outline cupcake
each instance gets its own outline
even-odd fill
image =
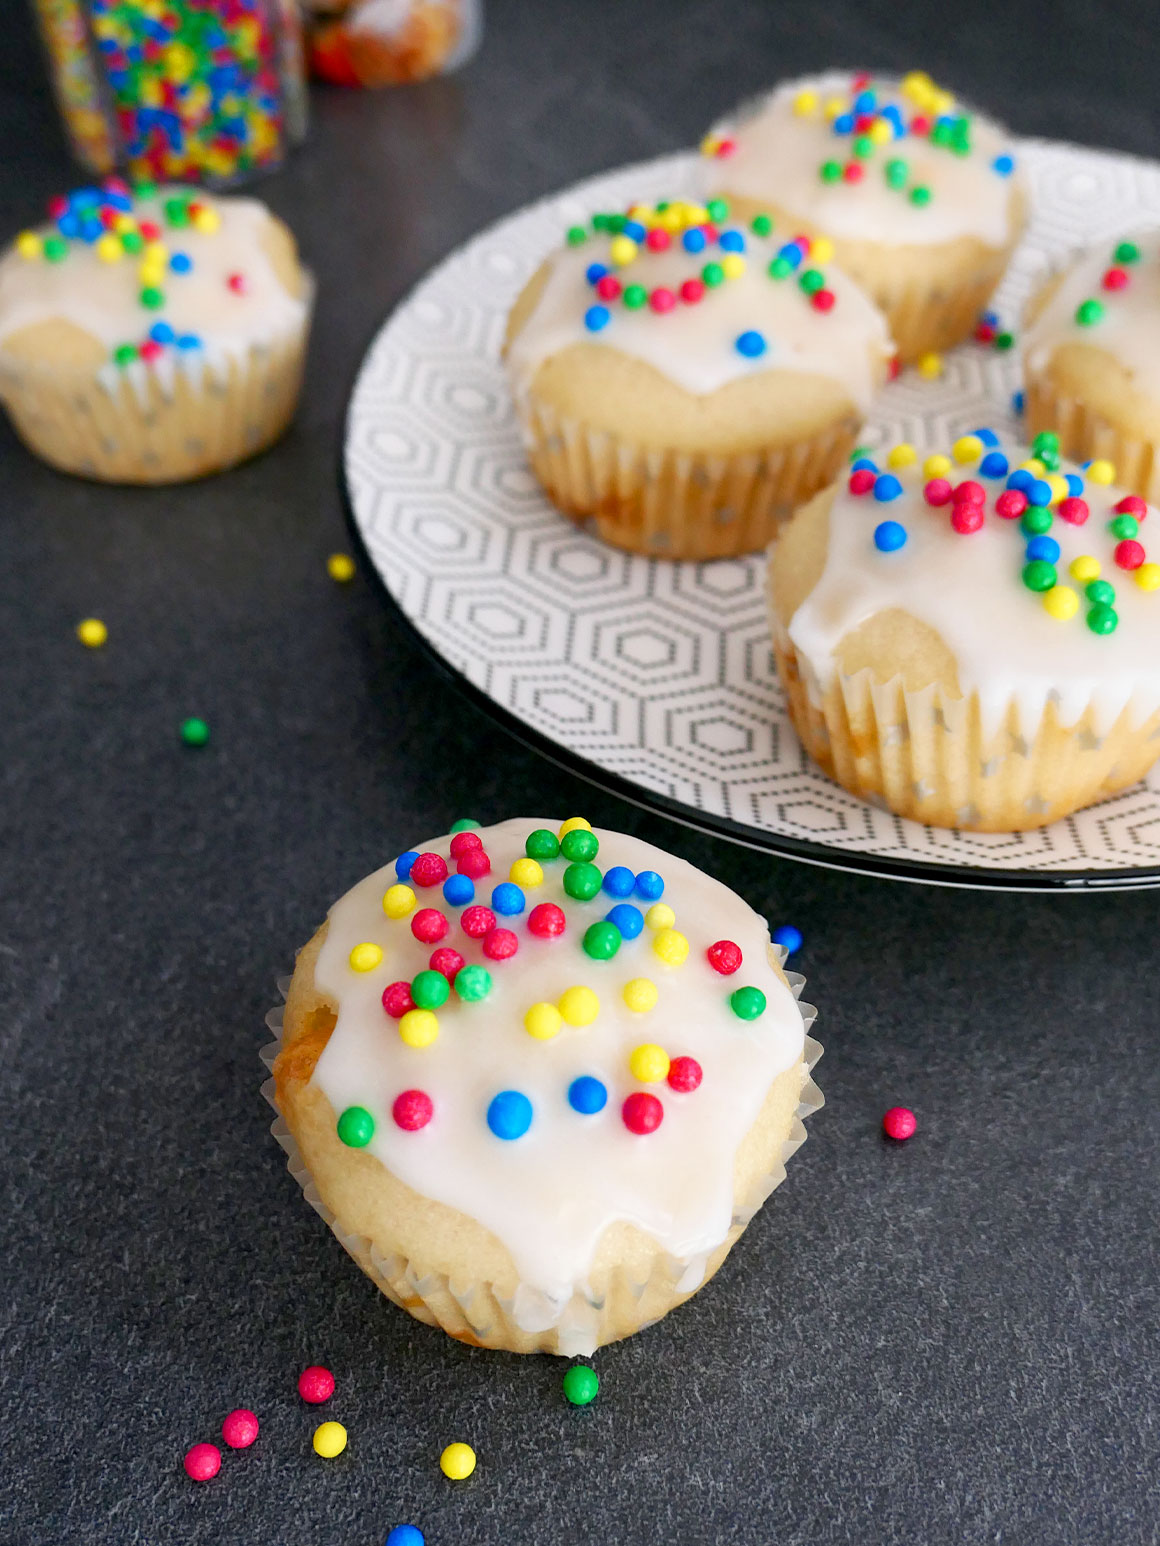
[[[1120,484],[1152,500],[1160,499],[1160,234],[1153,231],[1099,246],[1064,273],[1051,278],[1033,299],[1023,341],[1026,412],[1032,432],[1053,431],[1067,455],[1080,459],[1097,458],[1114,462]]]
[[[679,202],[633,207],[627,216],[602,214],[568,232],[567,244],[534,273],[509,317],[506,355],[531,465],[550,498],[566,515],[591,522],[602,539],[633,552],[699,560],[760,550],[789,512],[833,478],[849,451],[876,388],[884,381],[893,352],[883,320],[864,294],[832,265],[830,243],[787,238],[763,215],[742,230],[719,200],[705,207]]]
[[[1026,222],[1027,198],[1006,133],[994,123],[967,111],[923,73],[908,74],[900,83],[876,80],[866,74],[838,71],[786,84],[713,130],[703,143],[706,186],[729,201],[740,219],[767,212],[783,229],[831,238],[836,261],[871,294],[885,313],[903,363],[945,350],[967,339],[1006,268]]]
[[[1045,825],[1142,778],[1160,754],[1160,564],[1147,556],[1146,533],[1160,518],[1143,500],[1113,487],[1111,465],[1094,461],[1082,471],[1061,464],[1054,434],[1039,435],[1029,452],[982,428],[922,463],[911,446],[896,446],[880,464],[860,455],[845,482],[826,491],[797,514],[771,551],[770,573],[775,654],[794,726],[811,757],[850,792],[899,814],[934,825],[988,831],[1013,831]]]
[[[0,395],[18,433],[31,450],[58,469],[112,482],[165,484],[216,472],[264,448],[281,435],[293,414],[301,379],[313,289],[288,229],[255,200],[213,197],[185,187],[129,189],[116,178],[51,204],[52,225],[23,232],[0,260]]]
[[[809,1023],[772,950],[767,926],[743,901],[716,880],[644,842],[572,819],[563,823],[511,820],[480,832],[469,821],[364,879],[342,898],[297,959],[272,1075],[292,1163],[350,1254],[391,1300],[464,1342],[519,1352],[586,1353],[654,1322],[701,1287],[721,1263],[805,1136],[800,1119],[822,1102],[807,1073],[820,1050],[805,1034]]]

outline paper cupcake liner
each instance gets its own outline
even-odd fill
[[[557,1300],[521,1284],[512,1296],[500,1296],[491,1284],[475,1281],[459,1283],[415,1260],[379,1251],[370,1239],[348,1230],[323,1201],[287,1123],[277,1109],[272,1076],[263,1083],[260,1092],[277,1113],[270,1132],[287,1154],[287,1166],[307,1201],[331,1229],[339,1242],[386,1297],[422,1322],[439,1327],[457,1339],[476,1345],[522,1352],[546,1352],[568,1357],[591,1355],[597,1347],[644,1329],[691,1295],[712,1275],[765,1199],[785,1178],[785,1164],[807,1138],[803,1121],[823,1106],[825,1097],[809,1075],[824,1049],[807,1034],[802,1052],[806,1069],[789,1137],[783,1144],[779,1161],[744,1207],[736,1207],[728,1236],[714,1252],[683,1261],[666,1254],[660,1257],[643,1282],[623,1271],[613,1274],[600,1298],[576,1291],[567,1300]],[[270,1009],[264,1023],[278,1038],[261,1049],[262,1062],[271,1070],[281,1046],[283,1005]],[[800,1005],[807,1033],[816,1020],[817,1009],[805,1002]],[[797,973],[786,973],[795,998],[799,998],[806,980]],[[278,979],[278,989],[284,1001],[290,985],[289,977]]]
[[[519,394],[517,403],[531,466],[550,498],[566,515],[590,525],[607,543],[634,553],[682,559],[707,559],[737,556],[762,549],[794,510],[835,478],[846,461],[862,422],[853,414],[790,446],[724,456],[645,448],[562,415],[529,394]]]
[[[885,315],[902,364],[912,364],[926,353],[942,354],[970,338],[1007,268],[1014,248],[1013,244],[978,267],[969,279],[949,285],[943,282],[896,284],[864,284],[866,288]]]
[[[301,384],[309,325],[308,313],[297,333],[266,346],[252,348],[245,359],[220,368],[207,361],[158,370],[137,361],[118,377],[38,362],[30,364],[0,355],[0,394],[18,434],[33,453],[62,471],[116,483],[162,484],[192,479],[227,468],[267,447],[283,433],[293,415]]]
[[[1102,730],[1090,704],[1070,726],[1060,723],[1056,702],[1050,698],[1038,722],[1026,723],[1013,699],[995,732],[985,729],[977,698],[950,697],[936,683],[917,691],[906,690],[899,678],[881,684],[869,669],[837,679],[824,694],[811,689],[810,673],[782,626],[774,621],[775,656],[795,730],[809,754],[831,777],[856,796],[905,817],[936,826],[978,831],[1010,832],[1041,827],[1141,779],[1160,754],[1160,712],[1143,724],[1133,724],[1126,710],[1110,729]]]
[[[1033,373],[1025,368],[1025,410],[1028,427],[1028,439],[1045,430],[1057,432],[1063,455],[1078,462],[1103,458],[1115,466],[1115,484],[1154,502],[1160,501],[1160,442],[1128,433],[1083,401],[1060,392],[1046,375]]]

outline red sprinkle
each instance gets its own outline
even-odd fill
[[[1132,515],[1138,520],[1142,520],[1146,517],[1148,508],[1146,503],[1140,496],[1126,495],[1114,507],[1115,513]]]
[[[728,157],[734,153],[736,147],[735,141],[727,138],[720,141],[716,149],[715,154],[718,158]]]
[[[456,866],[457,872],[475,880],[479,879],[489,874],[491,869],[490,860],[484,849],[480,848],[469,850],[457,857]]]
[[[673,310],[676,304],[676,297],[674,292],[664,287],[657,286],[651,293],[649,297],[649,305],[653,312],[659,314],[664,314]]]
[[[681,1093],[689,1093],[697,1089],[702,1081],[703,1073],[701,1066],[694,1058],[687,1056],[679,1056],[671,1061],[667,1081],[672,1089]]]
[[[995,504],[996,513],[1002,518],[1011,520],[1018,519],[1022,516],[1027,507],[1028,502],[1025,494],[1017,489],[1008,489],[999,495]]]
[[[660,1125],[663,1119],[664,1111],[661,1101],[654,1095],[644,1092],[635,1092],[627,1097],[622,1106],[622,1118],[627,1128],[635,1134],[646,1135],[655,1131]]]
[[[298,1381],[298,1391],[301,1398],[313,1405],[320,1404],[330,1399],[334,1392],[335,1382],[333,1374],[324,1366],[309,1366],[301,1374]]]
[[[854,127],[855,134],[862,134],[868,132],[875,120],[874,115],[867,113],[856,115]]]
[[[245,275],[235,272],[228,276],[227,281],[227,286],[234,294],[241,295],[246,292],[248,285]]]
[[[605,300],[615,300],[621,293],[621,283],[614,275],[609,274],[602,277],[597,283],[595,288],[598,296]]]
[[[466,934],[473,939],[481,939],[496,926],[496,918],[492,910],[481,905],[475,905],[465,908],[460,918],[461,926]]]
[[[792,244],[798,246],[802,253],[803,258],[808,257],[811,247],[811,238],[807,235],[800,233],[792,238]]]
[[[139,225],[139,230],[142,237],[147,241],[159,240],[162,234],[160,226],[151,221],[141,221]]]
[[[1121,267],[1112,267],[1105,272],[1102,281],[1103,289],[1110,291],[1118,291],[1124,289],[1129,284],[1129,273]]]
[[[566,925],[566,915],[560,907],[551,903],[542,903],[535,906],[528,915],[527,926],[530,933],[539,938],[555,938],[564,933]]]
[[[929,505],[936,507],[941,507],[951,502],[953,495],[952,485],[946,478],[932,478],[924,486],[924,498]]]
[[[671,241],[669,232],[660,227],[654,227],[647,232],[645,241],[648,249],[655,252],[663,251],[669,248]]]
[[[1116,544],[1113,555],[1115,562],[1120,568],[1130,571],[1138,569],[1144,563],[1146,556],[1145,550],[1139,542],[1133,539],[1125,539]]]
[[[811,306],[820,312],[827,313],[833,309],[836,299],[834,292],[824,288],[816,291],[810,296]]]
[[[1090,512],[1089,506],[1083,498],[1076,496],[1068,496],[1059,503],[1057,512],[1061,518],[1073,525],[1081,525],[1088,519]]]
[[[47,203],[47,212],[50,219],[57,220],[68,211],[69,205],[67,198],[59,194],[50,198]]]
[[[444,975],[450,983],[465,964],[465,958],[455,948],[443,946],[433,952],[429,960],[429,968]]]
[[[409,981],[397,981],[387,986],[382,995],[382,1002],[385,1012],[393,1018],[398,1019],[416,1007],[411,996]]]
[[[893,381],[900,375],[902,368],[901,360],[897,354],[890,357],[887,367],[887,372],[888,380]]]
[[[233,1449],[247,1448],[255,1442],[259,1431],[259,1423],[255,1414],[250,1409],[236,1409],[227,1416],[222,1425],[222,1434],[224,1442]]]
[[[997,335],[997,330],[995,326],[989,323],[979,323],[974,332],[974,337],[976,341],[984,344],[992,343]]]
[[[418,1131],[429,1123],[433,1115],[433,1104],[430,1097],[423,1091],[416,1089],[401,1092],[392,1104],[392,1116],[397,1126],[406,1131]]]
[[[467,830],[456,833],[451,839],[449,852],[452,858],[458,858],[470,851],[482,848],[482,840],[476,831]]]
[[[703,298],[705,291],[705,284],[699,279],[693,278],[682,283],[679,293],[681,300],[688,304],[696,304]]]
[[[985,504],[986,495],[981,485],[972,480],[964,480],[954,487],[953,494],[953,499],[956,505],[961,504]]]
[[[849,480],[848,487],[850,492],[855,495],[865,495],[873,488],[877,475],[868,468],[862,468],[852,473]]]
[[[714,970],[723,975],[731,975],[739,969],[743,960],[742,952],[739,946],[732,941],[722,939],[709,946],[706,953],[709,964]]]
[[[484,936],[482,943],[483,954],[490,959],[497,960],[507,959],[515,955],[518,949],[518,938],[513,931],[500,927],[491,928]]]
[[[221,1466],[221,1452],[215,1445],[208,1443],[198,1443],[191,1447],[184,1456],[183,1462],[185,1471],[191,1479],[201,1482],[208,1481],[217,1475]]]
[[[961,502],[954,506],[951,516],[952,527],[959,534],[970,534],[980,529],[984,523],[984,510],[982,505],[974,502]]]
[[[161,356],[163,352],[163,346],[155,340],[148,339],[139,346],[138,352],[141,359],[147,362],[151,362]]]
[[[409,877],[412,884],[425,887],[441,884],[448,876],[448,868],[444,859],[438,854],[431,852],[420,853],[413,863]]]
[[[913,1112],[907,1108],[895,1107],[887,1111],[883,1118],[883,1129],[887,1137],[900,1141],[910,1138],[917,1129],[917,1121]]]
[[[843,169],[843,180],[851,184],[855,184],[861,181],[864,175],[864,170],[861,164],[857,162],[853,162],[847,164]]]
[[[415,938],[424,944],[435,944],[446,936],[450,926],[448,919],[441,911],[435,908],[422,908],[413,915],[411,922],[411,931]]]
[[[920,114],[915,116],[911,119],[910,126],[910,131],[916,135],[924,135],[929,134],[931,127],[931,119],[926,115]]]

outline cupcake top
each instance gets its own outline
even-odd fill
[[[219,198],[188,187],[138,186],[134,193],[116,178],[50,202],[51,225],[21,233],[0,262],[0,354],[96,369],[111,384],[123,373],[139,385],[147,369],[164,375],[182,364],[208,365],[220,374],[254,347],[267,347],[299,329],[310,300],[310,280],[298,264],[292,236],[260,203],[249,199]]]
[[[702,145],[709,187],[727,194],[769,204],[839,239],[895,245],[927,246],[967,237],[1001,248],[1013,233],[1012,193],[1017,164],[1005,131],[987,119],[962,109],[951,93],[935,86],[927,75],[914,71],[899,82],[878,80],[865,73],[836,71],[784,84],[713,129]]]
[[[518,818],[481,831],[466,822],[366,878],[334,905],[315,969],[315,986],[334,1004],[338,1019],[312,1076],[335,1111],[341,1141],[368,1150],[410,1188],[478,1220],[506,1246],[525,1284],[556,1301],[582,1284],[604,1229],[622,1219],[637,1225],[681,1262],[695,1262],[724,1242],[733,1221],[733,1161],[776,1076],[803,1057],[805,1023],[793,993],[771,961],[767,924],[726,886],[649,844],[572,819],[562,824]]]
[[[691,394],[707,395],[736,380],[769,371],[800,371],[839,382],[859,408],[866,408],[892,349],[882,315],[856,284],[831,265],[831,244],[776,231],[768,216],[758,216],[746,229],[732,222],[724,199],[702,206],[679,200],[632,207],[627,213],[602,213],[567,232],[567,245],[549,260],[534,304],[508,345],[508,361],[518,385],[529,385],[541,363],[572,345],[594,342],[645,362]]]
[[[1151,231],[1101,245],[1083,257],[1049,289],[1046,299],[1023,334],[1025,357],[1030,370],[1042,370],[1060,347],[1079,343],[1110,354],[1129,374],[1132,386],[1154,402],[1160,402],[1160,233]]]
[[[789,637],[825,692],[839,670],[840,646],[862,623],[896,608],[933,629],[952,655],[962,696],[977,694],[986,733],[995,732],[1014,699],[1024,726],[1037,726],[1049,701],[1055,703],[1060,724],[1075,725],[1090,705],[1102,734],[1127,709],[1138,725],[1160,709],[1160,563],[1148,557],[1149,531],[1160,517],[1144,500],[1113,487],[1114,470],[1107,462],[1093,461],[1080,469],[1061,462],[1054,433],[1039,434],[1030,449],[1003,441],[987,428],[956,440],[950,454],[920,459],[910,445],[897,446],[882,458],[857,455],[847,484],[834,495],[822,572],[788,621]]]

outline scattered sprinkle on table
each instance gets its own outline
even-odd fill
[[[772,938],[773,942],[786,950],[788,954],[793,954],[801,949],[803,942],[801,931],[792,925],[782,925],[773,931]]]
[[[222,1426],[223,1441],[232,1449],[240,1449],[247,1448],[255,1442],[259,1432],[259,1423],[255,1413],[248,1409],[235,1409],[225,1419]]]
[[[345,583],[351,580],[356,572],[356,567],[352,558],[344,553],[332,553],[327,560],[327,571],[331,579],[339,583]]]
[[[191,717],[182,722],[180,729],[180,736],[183,743],[191,747],[200,747],[206,745],[210,736],[210,731],[207,721],[197,717]]]
[[[221,1466],[221,1454],[217,1446],[204,1442],[193,1445],[185,1454],[183,1464],[187,1474],[193,1481],[204,1482],[210,1480],[218,1474]]]
[[[571,1405],[582,1406],[590,1404],[595,1398],[599,1389],[599,1380],[595,1371],[586,1365],[578,1364],[569,1368],[564,1374],[562,1383],[564,1396]]]
[[[104,622],[96,618],[88,618],[83,620],[77,625],[76,634],[81,643],[90,648],[99,648],[107,642],[108,630]]]
[[[385,1546],[425,1546],[425,1538],[422,1531],[411,1523],[403,1523],[392,1528],[387,1537]]]
[[[330,1399],[335,1390],[335,1380],[332,1372],[322,1366],[308,1366],[298,1378],[298,1391],[301,1398],[311,1404],[320,1404]]]
[[[915,1134],[917,1126],[916,1117],[910,1109],[902,1107],[889,1108],[883,1118],[883,1130],[886,1136],[897,1141],[905,1141]]]
[[[472,1474],[476,1467],[476,1454],[470,1446],[461,1442],[454,1442],[443,1450],[440,1457],[440,1467],[446,1477],[452,1480],[464,1480]]]
[[[334,1421],[327,1421],[317,1427],[313,1436],[313,1448],[319,1456],[329,1459],[335,1458],[345,1450],[348,1440],[347,1431],[343,1425]]]

